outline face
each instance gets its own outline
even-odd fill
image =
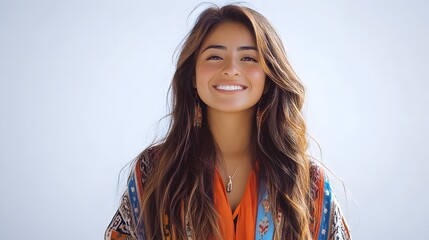
[[[254,38],[250,31],[242,24],[230,22],[226,22],[219,25],[208,35],[203,43],[196,62],[196,86],[198,94],[201,99],[207,106],[209,112],[217,111],[226,112],[232,112],[251,111],[258,102],[264,92],[265,78],[266,76],[259,62],[260,58],[257,51]]]

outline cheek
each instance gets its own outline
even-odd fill
[[[264,88],[266,75],[264,71],[259,67],[255,67],[247,69],[247,73],[248,77],[251,81],[253,86],[259,88],[261,88],[261,91],[263,91],[263,87]]]
[[[211,78],[212,73],[213,69],[212,71],[207,65],[197,63],[195,70],[196,74],[195,79],[195,86],[198,94],[200,98],[204,101],[208,95],[209,93],[209,82]]]
[[[201,83],[207,81],[209,81],[208,80],[210,76],[213,71],[213,69],[208,66],[204,64],[197,64],[196,67],[196,81]]]
[[[202,65],[197,63],[195,70],[195,83],[197,88],[200,87],[203,81],[204,76],[206,75],[205,72],[204,68],[203,68],[200,66]]]

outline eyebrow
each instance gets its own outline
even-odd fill
[[[203,52],[209,49],[214,49],[227,50],[227,48],[225,46],[221,45],[209,45],[209,46],[205,48],[202,52]],[[237,48],[238,51],[251,50],[255,50],[255,51],[257,50],[256,47],[252,46],[242,46]]]

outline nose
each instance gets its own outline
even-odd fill
[[[240,72],[237,66],[237,65],[234,60],[227,60],[229,61],[225,61],[225,65],[223,70],[223,74],[227,76],[237,76],[241,73]]]

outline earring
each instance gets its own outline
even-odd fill
[[[202,110],[199,103],[198,96],[196,102],[196,103],[194,111],[194,119],[193,124],[197,129],[201,128],[202,124]]]
[[[256,115],[256,122],[258,131],[260,131],[262,123],[262,119],[261,104],[261,99],[258,103],[258,105]]]

